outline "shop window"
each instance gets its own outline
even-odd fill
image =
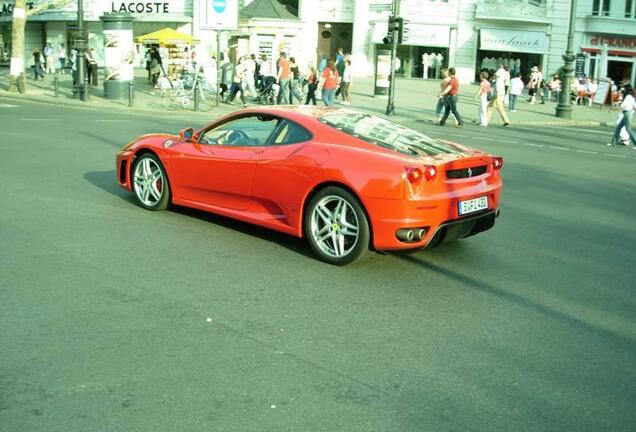
[[[610,0],[593,0],[593,8],[592,15],[597,16],[609,16],[610,4]]]
[[[527,0],[529,4],[540,7],[543,6],[545,6],[546,2],[545,0]]]
[[[268,59],[272,59],[273,53],[274,36],[270,35],[258,35],[258,47],[259,57],[266,55]]]

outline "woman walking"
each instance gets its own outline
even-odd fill
[[[611,142],[607,145],[618,145],[620,137],[621,129],[624,127],[632,142],[636,147],[636,135],[632,129],[632,119],[634,111],[636,107],[636,102],[633,89],[631,85],[626,85],[623,92],[623,100],[621,104],[621,110],[622,118],[616,126]]]
[[[353,71],[351,67],[351,62],[348,58],[345,62],[345,66],[342,78],[341,91],[344,105],[351,105],[351,88],[353,76]]]
[[[473,99],[479,101],[478,109],[480,121],[480,126],[487,127],[488,125],[488,97],[491,91],[491,85],[488,79],[490,75],[485,71],[480,72],[480,78],[481,80],[479,89],[477,93]]]
[[[442,68],[440,71],[440,75],[442,79],[440,82],[440,93],[444,91],[448,86],[450,79],[449,73],[447,68]],[[445,108],[444,99],[442,96],[439,96],[437,100],[436,109],[435,108],[436,114],[436,121],[438,124],[441,120]],[[452,113],[453,118],[456,125],[458,124],[457,120]]]
[[[301,76],[299,68],[295,61],[295,57],[290,57],[290,86],[291,87],[290,94],[290,104],[294,104],[294,97],[297,99],[299,104],[302,103],[303,95],[299,90],[300,76]]]
[[[240,92],[240,97],[244,108],[247,106],[246,98],[245,97],[243,88],[245,83],[247,70],[243,62],[243,57],[239,57],[234,72],[230,89],[229,104],[233,106],[236,95]]]
[[[32,55],[33,55],[34,73],[34,80],[37,80],[39,77],[42,81],[43,79],[44,73],[43,62],[42,64],[43,58],[43,57],[38,48],[35,48]]]
[[[314,65],[310,64],[306,79],[307,80],[308,90],[305,102],[305,105],[309,104],[310,101],[312,101],[313,105],[317,105],[315,92],[318,86],[318,76],[317,71]]]
[[[332,59],[327,62],[327,65],[322,74],[323,87],[322,94],[322,99],[326,106],[332,106],[334,103],[334,97],[338,84],[340,77]]]

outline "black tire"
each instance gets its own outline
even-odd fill
[[[352,263],[359,260],[365,256],[369,249],[370,239],[370,226],[364,210],[358,199],[350,192],[342,188],[334,186],[330,186],[321,190],[311,197],[305,209],[303,221],[304,233],[311,249],[319,259],[330,264],[340,266]],[[317,210],[319,206],[327,212]],[[354,225],[357,229],[353,229]]]
[[[153,211],[165,210],[170,206],[171,191],[167,174],[159,158],[155,155],[151,153],[144,153],[136,159],[131,168],[131,172],[130,176],[132,185],[132,191],[140,206],[146,209]],[[149,171],[153,177],[148,176],[144,171]],[[159,176],[153,180],[155,175]],[[150,170],[145,169],[150,166]]]

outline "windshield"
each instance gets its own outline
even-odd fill
[[[372,115],[357,113],[340,113],[326,115],[320,118],[321,122],[343,132],[372,144],[407,155],[416,156],[431,156],[441,154],[456,154],[461,153],[460,149],[449,144],[439,142],[423,134],[393,122]]]

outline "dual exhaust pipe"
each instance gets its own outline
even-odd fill
[[[400,241],[410,243],[419,242],[425,237],[426,233],[426,228],[401,228],[396,231],[396,236]]]

